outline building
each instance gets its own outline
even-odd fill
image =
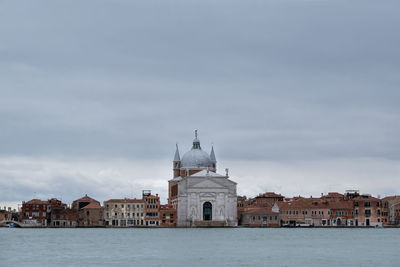
[[[279,208],[276,202],[275,204],[265,204],[261,207],[256,207],[248,208],[241,213],[239,220],[239,224],[243,226],[252,227],[280,227],[280,219]]]
[[[142,195],[142,197],[145,203],[145,220],[146,226],[160,226],[160,200],[158,194],[154,195],[152,195],[150,190],[143,190]]]
[[[133,199],[125,198],[123,199],[111,199],[104,202],[104,220],[106,226],[121,227],[145,226],[145,201],[142,199]]]
[[[72,202],[72,210],[77,211],[78,218],[77,225],[80,227],[96,227],[104,225],[104,208],[100,204],[100,202],[86,195],[85,196]]]
[[[384,225],[391,225],[396,226],[400,225],[400,196],[390,196],[382,199],[382,203],[383,207],[381,214]]]
[[[330,209],[328,201],[317,198],[295,198],[287,202],[277,202],[280,211],[281,225],[284,226],[328,226],[330,221]]]
[[[284,200],[284,196],[277,194],[273,192],[268,192],[261,194],[256,197],[252,200],[250,201],[254,203],[254,205],[261,207],[267,204],[268,205],[276,203],[274,202],[282,201]]]
[[[381,210],[382,206],[381,204],[381,200],[370,195],[366,194],[352,198],[354,209],[354,217],[356,226],[383,226],[381,215]]]
[[[228,170],[226,168],[226,175],[217,174],[217,163],[213,147],[210,154],[202,150],[197,134],[196,130],[192,148],[181,157],[177,146],[173,162],[173,179],[169,180],[169,194],[168,203],[177,209],[177,225],[185,227],[195,226],[237,226],[237,195],[236,190],[237,184],[229,179]]]
[[[160,217],[161,223],[160,221],[160,226],[165,227],[176,227],[177,223],[177,212],[175,208],[171,205],[160,205]]]
[[[30,224],[36,226],[47,226],[48,221],[47,220],[48,216],[48,212],[50,212],[50,205],[49,201],[43,201],[39,199],[33,199],[29,201],[26,201],[28,202],[23,201],[20,213],[20,219],[22,223],[26,224]]]
[[[356,226],[356,224],[354,218],[353,206],[353,202],[342,199],[343,200],[337,201],[330,201],[328,207],[329,205],[330,211],[330,225],[333,226]]]
[[[13,212],[10,206],[8,209],[5,206],[3,210],[0,209],[0,222],[3,221],[9,221],[13,219],[12,216]]]
[[[49,226],[54,227],[66,228],[71,227],[77,227],[78,225],[78,213],[76,210],[72,210],[71,208],[66,207],[64,208],[53,208],[50,216],[51,218]]]

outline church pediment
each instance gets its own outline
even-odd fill
[[[191,186],[191,188],[227,188],[222,185],[213,181],[206,179],[196,184]]]

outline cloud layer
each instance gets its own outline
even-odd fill
[[[121,194],[129,194],[122,188],[109,189],[108,182],[98,175],[103,168],[117,171],[108,175],[117,182],[136,188],[150,186],[162,191],[161,176],[169,177],[169,164],[177,141],[183,150],[189,149],[194,129],[198,129],[203,147],[209,149],[212,142],[216,145],[219,160],[235,163],[242,162],[237,170],[239,180],[243,172],[255,182],[239,185],[245,192],[255,192],[254,184],[264,185],[291,193],[292,174],[285,169],[294,167],[293,162],[303,162],[298,167],[304,178],[300,193],[315,185],[318,192],[327,188],[323,177],[336,177],[345,188],[347,180],[340,180],[342,165],[335,166],[336,162],[344,162],[352,166],[352,185],[360,187],[372,183],[366,190],[381,188],[383,192],[400,192],[389,188],[398,179],[400,107],[400,74],[400,36],[396,34],[400,25],[398,1],[291,0],[245,1],[159,1],[95,0],[58,2],[41,0],[27,1],[0,1],[0,123],[0,154],[4,162],[0,180],[3,190],[0,199],[15,200],[32,191],[44,197],[59,191],[68,200],[82,193],[78,190],[96,193],[102,198],[119,190]],[[288,182],[263,182],[262,177],[271,177],[271,169],[255,172],[254,162],[273,162],[274,175]],[[145,166],[162,166],[163,175],[142,171],[143,161]],[[114,163],[117,158],[133,168],[128,176],[117,174],[126,168]],[[365,159],[374,171],[366,176],[359,164]],[[82,175],[78,157],[91,162]],[[18,157],[11,172],[7,171],[7,162]],[[312,167],[322,161],[326,175]],[[381,183],[382,172],[393,178]]]

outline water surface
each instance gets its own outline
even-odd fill
[[[14,229],[0,228],[0,266],[268,266],[400,266],[400,229],[259,229],[240,228],[224,229],[39,229]]]

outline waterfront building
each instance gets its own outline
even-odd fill
[[[4,209],[0,209],[0,222],[3,221],[8,221],[12,220],[12,216],[13,212],[9,206],[8,210],[5,206]]]
[[[366,194],[352,198],[354,209],[354,217],[356,226],[382,226],[381,211],[382,206],[381,204],[381,200],[370,195]]]
[[[146,226],[160,226],[160,200],[158,194],[154,195],[152,195],[150,190],[143,190],[142,193],[142,197],[145,203],[145,220]]]
[[[236,190],[237,184],[229,179],[228,171],[226,168],[226,175],[217,174],[217,162],[213,146],[209,154],[202,150],[196,130],[192,148],[181,157],[177,146],[173,162],[173,179],[169,180],[169,196],[168,201],[170,205],[177,209],[177,226],[237,226],[237,195]]]
[[[111,199],[104,202],[104,218],[106,226],[120,227],[145,226],[145,200],[133,198],[135,199],[123,198],[125,199]]]
[[[29,201],[26,201],[28,202],[23,201],[20,213],[20,220],[25,224],[31,224],[36,226],[40,225],[41,226],[47,226],[47,217],[49,211],[50,213],[50,206],[49,208],[50,203],[47,201],[43,201],[39,199],[33,199]]]
[[[382,202],[383,208],[381,212],[382,218],[384,225],[400,225],[400,196],[390,196],[382,199]]]
[[[96,227],[104,225],[104,208],[100,204],[100,202],[86,195],[85,196],[72,202],[72,208],[78,215],[78,227]]]
[[[165,205],[160,205],[160,217],[161,223],[160,221],[160,226],[165,227],[176,227],[177,223],[177,212],[175,208],[171,205],[167,205],[169,204]]]
[[[352,201],[341,199],[342,200],[335,201],[331,201],[329,202],[330,214],[330,225],[333,226],[355,226],[356,224],[354,218],[353,204]]]
[[[274,192],[265,192],[267,193],[260,194],[253,199],[252,201],[254,204],[255,205],[261,207],[265,205],[266,204],[273,204],[279,201],[283,201],[284,200],[284,196],[277,194]]]
[[[50,222],[49,226],[54,227],[77,227],[78,225],[78,212],[67,207],[59,207],[57,208],[52,208],[51,214],[50,217]]]
[[[328,201],[317,198],[295,198],[291,200],[286,202],[277,202],[280,211],[281,225],[284,226],[326,226],[330,225],[330,209]]]
[[[248,208],[241,212],[239,219],[239,224],[243,226],[252,227],[280,227],[280,219],[279,208],[276,202],[275,204],[266,203],[261,207],[254,207]]]

